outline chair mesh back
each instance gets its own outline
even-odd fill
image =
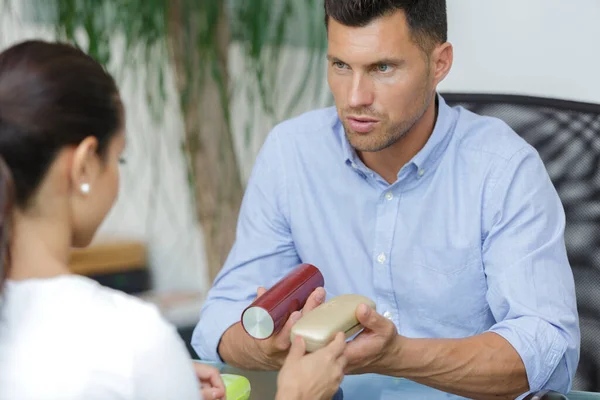
[[[575,279],[582,337],[580,362],[574,383],[574,390],[600,391],[600,105],[549,99],[507,95],[471,94],[446,93],[442,95],[449,105],[461,106],[478,114],[500,118],[537,149],[559,194],[566,212],[566,225],[565,238],[568,255]]]

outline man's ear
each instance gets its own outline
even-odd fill
[[[434,86],[436,86],[442,81],[443,81],[450,71],[453,63],[453,47],[448,41],[436,47],[434,50],[433,49],[431,60],[433,64],[432,66],[433,70]]]
[[[91,187],[97,175],[100,171],[101,166],[99,157],[97,153],[98,147],[98,139],[92,136],[89,136],[80,143],[75,149],[73,153],[70,176],[71,178],[72,186],[75,190],[84,194],[89,193]]]

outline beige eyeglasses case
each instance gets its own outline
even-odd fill
[[[293,341],[298,334],[305,340],[307,352],[313,352],[325,346],[330,343],[338,332],[344,332],[346,339],[359,332],[363,328],[356,318],[356,309],[361,304],[365,304],[376,310],[376,304],[369,298],[355,294],[346,294],[337,296],[322,304],[303,316],[293,326],[291,332],[291,340]]]

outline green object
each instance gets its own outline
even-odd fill
[[[221,378],[222,378],[226,388],[226,396],[227,400],[248,400],[250,396],[251,386],[249,380],[245,377],[240,375],[228,374],[221,374]]]

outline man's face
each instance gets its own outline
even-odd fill
[[[430,62],[421,49],[412,41],[403,10],[374,20],[365,27],[347,27],[330,18],[328,29],[328,83],[333,94],[339,116],[343,124],[349,142],[357,151],[372,152],[383,150],[398,141],[421,117],[429,105],[434,93],[432,73]]]

